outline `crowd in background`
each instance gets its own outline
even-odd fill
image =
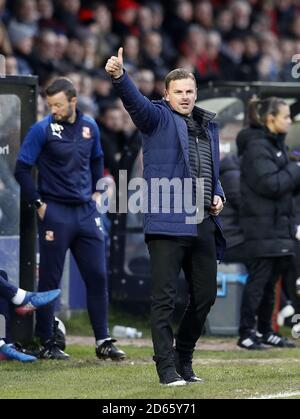
[[[39,82],[42,88],[56,75],[66,75],[73,81],[79,92],[79,104],[83,111],[88,113],[105,124],[104,114],[111,111],[110,106],[118,106],[108,78],[103,68],[108,57],[115,53],[120,45],[124,45],[125,67],[144,94],[151,99],[161,98],[164,88],[163,78],[169,70],[175,67],[184,67],[193,71],[199,84],[212,80],[262,81],[294,81],[292,74],[292,57],[300,51],[300,6],[296,0],[211,0],[178,0],[172,1],[118,0],[103,1],[65,0],[0,0],[0,53],[6,56],[6,73],[24,75],[34,74],[39,76]],[[124,125],[128,125],[125,114],[123,114]]]

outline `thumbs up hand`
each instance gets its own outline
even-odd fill
[[[118,51],[118,56],[112,56],[107,62],[105,68],[106,72],[111,76],[116,79],[120,78],[123,74],[124,73],[123,68],[123,49],[121,46]]]

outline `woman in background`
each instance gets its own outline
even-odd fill
[[[237,138],[238,151],[241,158],[241,225],[245,237],[249,276],[244,292],[242,303],[238,346],[245,349],[254,350],[265,349],[267,345],[278,347],[292,347],[295,345],[273,332],[272,325],[272,317],[276,282],[280,275],[287,271],[294,262],[295,229],[294,229],[292,212],[294,191],[300,186],[300,165],[296,162],[291,162],[288,155],[285,137],[291,124],[290,108],[285,101],[279,98],[271,98],[251,101],[249,107],[249,127],[241,131]]]

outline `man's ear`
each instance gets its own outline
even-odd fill
[[[164,93],[164,97],[166,101],[169,101],[169,95],[167,90],[165,90]]]

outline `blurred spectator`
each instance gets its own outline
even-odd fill
[[[41,93],[38,94],[37,109],[37,120],[39,121],[43,119],[47,114],[48,112],[48,107],[45,99],[42,95]]]
[[[199,0],[201,1],[197,1],[194,7],[194,21],[198,24],[203,28],[207,30],[212,30],[214,27],[214,22],[213,7],[211,2],[207,0]]]
[[[79,71],[83,71],[85,67],[84,63],[85,61],[85,51],[84,46],[81,40],[82,39],[76,38],[78,37],[73,37],[69,39],[69,41],[65,55],[66,61],[68,66],[74,70]]]
[[[244,44],[245,48],[241,63],[240,62],[239,75],[239,80],[246,81],[254,81],[258,80],[258,70],[257,66],[260,58],[260,52],[257,37],[250,35],[245,38]]]
[[[105,71],[101,69],[97,71],[93,74],[94,88],[94,99],[98,107],[99,112],[101,113],[103,108],[108,106],[115,101],[115,93],[112,88],[110,79]]]
[[[238,36],[232,35],[227,39],[227,43],[222,46],[220,53],[220,66],[222,70],[222,79],[225,80],[232,81],[239,80],[240,72],[240,65],[245,49],[243,41]]]
[[[263,55],[259,60],[259,61],[257,65],[258,80],[270,82],[278,80],[278,72],[279,74],[278,67],[275,61],[271,57],[267,55]]]
[[[81,30],[81,27],[79,19],[79,12],[81,5],[81,0],[57,0],[57,6],[55,9],[54,17],[58,22],[60,26],[68,36],[78,36]]]
[[[137,24],[141,35],[145,34],[153,30],[154,24],[153,13],[149,5],[143,5],[138,9],[137,16]]]
[[[13,4],[13,9],[14,13],[11,19],[8,24],[8,31],[10,36],[20,37],[22,33],[24,33],[25,30],[28,35],[33,36],[37,34],[38,30],[38,20],[39,16],[38,13],[36,0],[15,0]]]
[[[0,54],[7,55],[13,54],[12,53],[12,48],[10,39],[7,32],[4,24],[0,21]]]
[[[133,0],[117,0],[115,6],[115,18],[113,26],[113,32],[119,36],[120,42],[125,36],[130,35],[138,36],[140,33],[139,29],[137,25],[137,11],[141,5]]]
[[[292,68],[294,64],[292,63],[291,58],[296,52],[296,47],[295,42],[289,39],[284,39],[280,40],[280,51],[282,51],[281,58],[281,69],[279,77],[279,80],[286,82],[291,82],[295,81],[292,75]]]
[[[9,18],[9,12],[7,8],[7,4],[6,0],[0,0],[0,18],[2,22],[6,24],[8,22]]]
[[[104,154],[104,165],[110,172],[115,179],[118,174],[119,162],[121,158],[124,145],[124,138],[122,134],[123,126],[123,113],[121,109],[114,105],[102,109],[99,119],[101,130],[101,138],[102,146]]]
[[[70,79],[77,91],[78,92],[80,92],[81,88],[82,78],[82,74],[78,72],[71,72],[73,71],[63,74],[69,79]]]
[[[249,34],[249,32],[251,24],[251,7],[247,1],[243,0],[234,0],[231,6],[231,10],[233,11],[233,15],[234,25],[232,31],[236,37],[237,36],[244,37]]]
[[[278,29],[280,33],[287,34],[289,31],[289,26],[295,14],[295,8],[293,4],[292,0],[276,0],[275,2],[276,6],[276,10],[277,18]]]
[[[12,55],[5,57],[5,67],[6,75],[18,75],[18,66],[16,58]]]
[[[138,88],[143,94],[145,96],[151,99],[152,99],[153,93],[154,93],[155,81],[154,73],[151,70],[147,69],[140,69],[136,74],[134,78],[134,82],[135,81]]]
[[[78,109],[83,113],[87,115],[92,118],[96,118],[98,114],[98,109],[91,97],[83,96],[78,96]]]
[[[197,25],[194,24],[189,27],[186,37],[181,45],[181,50],[184,56],[188,58],[193,64],[201,74],[201,70],[199,68],[199,60],[202,60],[206,53],[206,47],[205,49],[207,35],[206,32]]]
[[[167,74],[167,68],[168,68],[167,64],[164,59],[162,53],[162,39],[161,35],[157,32],[152,31],[147,33],[142,40],[142,53],[141,64],[142,66],[151,70],[155,73],[164,69]]]
[[[155,100],[160,100],[164,97],[165,91],[165,74],[162,70],[161,72],[158,72],[155,76],[154,90],[152,94],[152,99]]]
[[[84,63],[84,68],[88,70],[92,70],[96,68],[97,62],[96,54],[97,48],[97,44],[96,46],[97,41],[96,37],[90,34],[87,34],[84,38],[83,36],[82,42],[84,50],[84,60],[83,65]]]
[[[109,9],[106,4],[102,3],[95,3],[92,8],[92,21],[88,26],[90,31],[96,38],[96,67],[102,67],[107,57],[111,55],[117,47],[120,41],[116,35],[112,31],[112,15]]]
[[[24,27],[17,32],[10,36],[11,41],[14,55],[17,61],[18,73],[20,75],[27,75],[34,74],[34,70],[31,64],[34,42],[34,38],[31,30]]]
[[[219,32],[225,42],[228,38],[228,36],[232,30],[233,26],[233,13],[231,9],[225,9],[219,10],[216,21],[216,28]]]
[[[167,32],[165,23],[165,12],[162,4],[157,1],[152,1],[148,4],[152,11],[153,26],[153,30],[159,32],[161,36],[162,40],[163,55],[168,63],[172,62],[176,59],[177,53],[177,46],[175,47],[171,38],[170,34]]]
[[[294,15],[292,21],[290,24],[288,29],[287,34],[290,38],[297,40],[300,40],[300,16],[298,15]]]
[[[279,41],[275,34],[270,31],[259,31],[261,32],[257,34],[257,38],[259,45],[261,54],[269,55],[275,59],[280,61],[280,59],[278,60],[278,53],[280,56],[279,45]]]
[[[138,154],[141,150],[142,140],[140,131],[137,129],[128,113],[125,109],[122,102],[121,104],[119,101],[121,110],[123,114],[123,145],[121,153],[121,157],[119,161],[119,170],[127,170],[131,171],[133,162],[134,162]]]
[[[173,9],[167,17],[166,22],[165,21],[167,32],[169,33],[175,47],[180,47],[181,43],[186,37],[190,26],[193,20],[193,6],[190,0],[180,0],[176,1]]]
[[[88,75],[83,73],[81,75],[78,93],[78,108],[84,113],[88,115],[94,119],[98,116],[98,107],[93,98],[94,85],[92,77]]]
[[[140,44],[139,40],[136,36],[130,35],[129,35],[124,38],[123,48],[124,46],[124,68],[128,71],[133,72],[137,70],[139,65],[140,59]]]
[[[206,49],[207,53],[204,59],[199,61],[199,65],[198,68],[200,72],[202,79],[207,81],[212,80],[216,80],[221,79],[221,72],[220,61],[219,61],[222,42],[221,36],[217,31],[212,31],[208,33],[206,41]]]
[[[54,18],[54,6],[52,0],[37,0],[37,8],[39,15],[39,21],[38,21],[40,30],[41,29],[59,29],[59,26]]]
[[[43,86],[50,76],[59,71],[63,71],[62,63],[56,61],[56,53],[57,35],[51,30],[46,29],[41,32],[34,45],[34,49],[31,55],[30,60],[30,64],[34,70],[34,74],[38,74],[40,83]]]
[[[63,63],[61,62],[65,60],[64,56],[65,58],[66,49],[67,51],[69,41],[66,35],[62,33],[57,33],[56,38],[55,56],[55,60],[58,62]]]

